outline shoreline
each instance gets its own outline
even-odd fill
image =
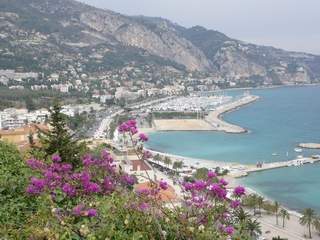
[[[212,124],[216,124],[216,131],[221,131],[227,133],[234,133],[238,134],[242,133],[246,133],[249,131],[248,130],[242,127],[228,122],[223,119],[224,114],[239,110],[239,109],[255,102],[261,97],[257,96],[247,96],[245,97],[240,99],[236,101],[217,108],[215,111],[210,112],[206,120]]]
[[[141,130],[147,133],[154,132],[184,131],[215,131],[228,133],[233,134],[239,134],[246,133],[249,131],[242,127],[228,122],[223,119],[223,115],[227,113],[239,110],[241,108],[253,103],[259,99],[259,96],[254,96],[250,95],[241,98],[235,101],[220,106],[214,110],[209,112],[209,115],[203,119],[161,119],[154,120],[155,126],[148,128],[141,128]]]

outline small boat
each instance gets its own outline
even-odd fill
[[[301,148],[295,148],[294,150],[295,152],[299,152],[299,153],[303,151]]]
[[[279,156],[279,154],[277,153],[273,153],[272,156]]]

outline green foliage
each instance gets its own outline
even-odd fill
[[[30,216],[36,208],[36,200],[28,198],[25,194],[25,189],[27,185],[27,181],[30,174],[29,170],[27,169],[19,152],[13,145],[0,141],[0,236],[9,238],[10,239],[19,239],[20,234],[23,230],[23,228]]]
[[[154,118],[159,119],[177,119],[181,118],[184,119],[186,118],[191,119],[195,119],[197,117],[197,113],[191,112],[190,113],[186,112],[154,112],[153,115]]]
[[[314,223],[317,218],[316,214],[314,210],[310,208],[308,208],[303,210],[302,216],[299,221],[301,225],[306,226],[308,227],[309,237],[310,238],[312,238],[311,229]]]
[[[199,168],[199,170],[198,168],[194,174],[194,178],[199,179],[206,179],[208,175],[208,171],[210,171],[206,168]]]
[[[40,140],[41,144],[41,148],[46,154],[46,156],[50,156],[56,153],[59,154],[63,162],[67,162],[71,163],[75,166],[78,166],[80,157],[85,153],[87,149],[84,143],[78,143],[78,140],[73,138],[68,129],[67,130],[66,120],[65,116],[61,112],[61,107],[59,102],[55,102],[55,103],[52,109],[50,109],[50,114],[51,114],[49,123],[50,125],[50,131],[41,131],[39,135]]]

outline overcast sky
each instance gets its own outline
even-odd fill
[[[189,27],[196,25],[200,25],[210,29],[221,31],[231,37],[248,42],[279,47],[289,50],[303,51],[320,54],[320,0],[80,0],[93,5],[129,15],[135,15],[158,16],[171,20],[184,26]]]

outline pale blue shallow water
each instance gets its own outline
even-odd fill
[[[225,120],[249,129],[249,134],[229,134],[213,132],[164,132],[151,134],[148,146],[153,149],[183,156],[223,161],[245,163],[255,163],[259,161],[269,162],[286,160],[295,158],[298,154],[294,150],[297,144],[303,142],[320,142],[320,86],[308,86],[304,87],[288,87],[273,89],[254,90],[252,93],[261,97],[259,101],[224,116]],[[320,211],[320,164],[307,166],[275,170],[253,174],[241,180],[247,185],[268,196],[277,200],[294,209],[300,209],[310,206]],[[304,151],[303,155],[319,154],[320,151]],[[232,96],[242,91],[231,91]],[[280,156],[271,156],[275,152]]]

